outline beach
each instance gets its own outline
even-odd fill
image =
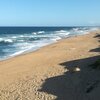
[[[88,34],[62,39],[55,43],[41,48],[36,51],[18,56],[2,61],[0,61],[0,100],[100,100],[100,94],[99,96],[100,90],[100,82],[99,84],[100,78],[100,71],[96,70],[93,70],[89,67],[88,66],[93,63],[98,59],[100,58],[100,52],[98,49],[100,45],[99,39],[97,35],[99,34],[100,36],[100,31],[95,31],[97,32],[92,32]],[[92,84],[96,84],[96,87],[88,93],[88,87]]]

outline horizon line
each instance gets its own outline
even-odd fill
[[[52,26],[23,26],[25,25],[22,26],[18,25],[20,26],[16,25],[18,26],[0,26],[1,27],[100,27],[100,25],[71,25],[73,26],[69,25],[63,26],[64,25],[60,25],[56,26],[58,25]]]

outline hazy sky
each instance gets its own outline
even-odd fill
[[[59,26],[66,26],[83,25],[100,25],[100,0],[0,0],[0,26]]]

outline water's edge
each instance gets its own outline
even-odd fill
[[[38,29],[39,31],[36,32],[32,30],[30,28],[27,30],[23,28],[21,29],[22,28],[18,28],[22,30],[19,30],[15,28],[15,31],[13,28],[9,29],[8,27],[8,29],[4,29],[0,28],[1,29],[0,32],[0,61],[8,60],[8,59],[18,56],[26,54],[32,52],[34,52],[42,48],[43,47],[53,44],[59,41],[60,40],[65,39],[76,36],[88,34],[99,29],[100,28],[94,27],[90,28],[86,27],[80,27],[82,28],[78,27],[75,28],[71,27],[73,28],[68,28],[67,30],[67,28],[63,30],[62,29],[61,31],[62,27],[59,31],[58,28],[54,28],[54,30],[47,28],[46,30],[49,30],[45,32],[45,27],[43,32],[43,29],[41,32],[40,29]],[[25,32],[23,33],[20,32]],[[31,32],[29,31],[31,30]]]
[[[17,55],[10,57],[8,57],[5,59],[0,60],[0,62],[4,61],[17,57],[28,54],[34,52],[38,51],[39,50],[44,47],[47,47],[48,46],[56,43],[66,39],[70,38],[74,37],[73,38],[77,36],[83,36],[87,34],[91,34],[91,32],[87,32],[89,33],[80,34],[71,36],[64,38],[58,40],[52,43],[50,43],[46,45],[41,47],[34,50],[29,50]]]

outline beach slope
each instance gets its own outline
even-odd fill
[[[81,36],[77,36],[61,40],[56,43],[49,45],[38,50],[34,52],[15,57],[7,60],[3,61],[0,62],[0,100],[100,100],[100,94],[99,96],[100,90],[100,70],[96,69],[92,69],[90,65],[94,63],[97,59],[100,59],[100,47],[99,49],[100,41],[100,36],[99,32],[95,32]]]

